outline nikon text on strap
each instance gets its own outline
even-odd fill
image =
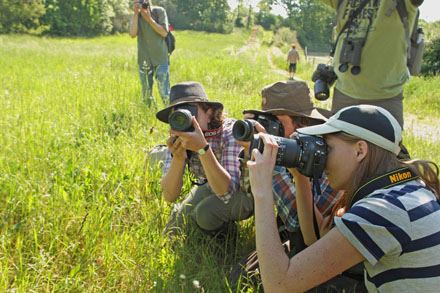
[[[406,167],[400,168],[389,172],[374,178],[359,188],[357,190],[354,194],[349,206],[350,208],[358,201],[368,196],[376,190],[381,189],[387,188],[406,182],[417,179],[418,177],[413,171]]]

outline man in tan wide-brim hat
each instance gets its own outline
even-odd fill
[[[318,181],[323,194],[314,196],[314,203],[312,203],[313,196],[309,178],[302,175],[294,168],[288,170],[284,167],[275,166],[273,177],[273,195],[277,210],[277,220],[283,241],[290,240],[290,257],[305,247],[302,238],[303,234],[307,245],[311,244],[310,236],[303,233],[314,232],[313,226],[301,227],[297,209],[306,208],[311,211],[312,204],[320,215],[316,218],[321,221],[323,216],[327,216],[331,214],[334,205],[342,193],[335,191],[328,186],[328,181],[325,175]],[[290,138],[298,128],[320,124],[324,123],[331,115],[331,111],[315,107],[310,94],[310,90],[305,82],[293,80],[276,82],[265,87],[261,90],[262,100],[262,110],[244,110],[245,118],[256,118],[260,115],[272,115],[278,119],[283,126],[285,138]],[[249,142],[238,141],[236,142],[245,148],[239,156],[241,163],[241,188],[251,194],[247,166],[250,144]],[[253,277],[258,266],[246,266],[242,273],[249,276],[241,279],[242,281]],[[265,131],[261,125],[257,123],[256,130]]]

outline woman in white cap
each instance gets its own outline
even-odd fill
[[[432,162],[418,160],[402,161],[397,158],[402,138],[400,125],[389,112],[377,106],[361,105],[343,108],[324,124],[298,129],[302,134],[323,136],[329,147],[325,170],[333,189],[346,190],[335,209],[332,228],[318,241],[290,259],[284,253],[276,228],[271,187],[271,178],[278,147],[273,137],[264,134],[260,136],[266,144],[262,155],[257,149],[252,152],[252,160],[248,162],[251,184],[255,202],[256,242],[264,288],[268,292],[304,292],[336,276],[345,270],[361,262],[365,264],[365,284],[369,291],[393,292],[397,291],[414,292],[436,291],[440,282],[440,197],[439,171],[437,165]]]

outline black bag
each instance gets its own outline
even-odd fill
[[[169,30],[167,36],[166,35],[165,39],[167,46],[168,50],[168,54],[171,55],[171,54],[175,49],[175,38],[173,34],[172,35],[171,30]]]
[[[171,25],[169,25],[168,32],[165,38],[165,41],[167,46],[168,52],[168,56],[169,54],[170,56],[175,49],[175,38],[173,34],[171,32],[172,28]],[[157,11],[156,9],[153,9],[152,12],[154,19],[157,23],[159,22],[158,18]]]

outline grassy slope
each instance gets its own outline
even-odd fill
[[[198,280],[204,289],[213,292],[228,290],[225,276],[231,265],[252,246],[252,220],[241,225],[237,248],[223,247],[195,232],[189,238],[167,239],[160,234],[171,206],[161,199],[159,184],[160,172],[144,168],[147,148],[166,140],[166,125],[156,122],[153,109],[147,109],[140,99],[136,60],[136,42],[126,35],[91,39],[52,39],[2,35],[0,39],[0,205],[0,290],[85,290],[174,291],[193,290],[192,280]],[[176,32],[177,48],[171,59],[171,83],[192,80],[201,81],[211,99],[223,102],[230,116],[240,118],[242,109],[259,108],[261,87],[284,78],[271,70],[267,63],[267,46],[253,46],[238,55],[234,54],[246,41],[249,33],[239,32],[229,35],[209,34],[197,32]],[[416,79],[406,101],[412,112],[438,116],[439,89],[437,80]],[[409,149],[418,155],[440,162],[438,144],[408,139]],[[309,80],[308,71],[300,68],[297,76]],[[258,40],[270,38],[267,32],[260,32]],[[183,280],[179,278],[182,273],[187,277]],[[187,180],[185,189],[191,188]]]

